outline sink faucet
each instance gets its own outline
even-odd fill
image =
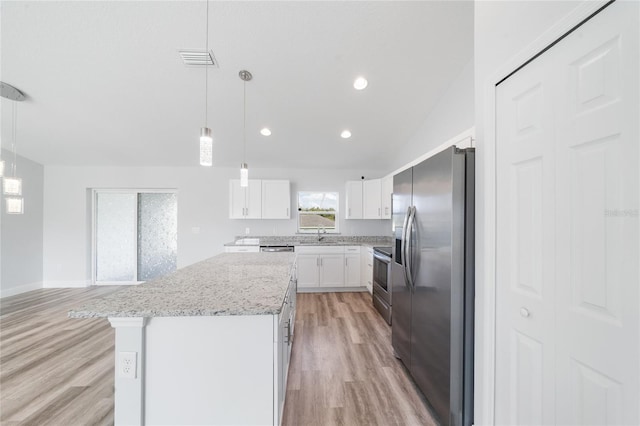
[[[319,227],[317,228],[318,236],[318,242],[322,241],[324,238],[324,236],[321,236],[320,233],[321,228]],[[323,227],[322,229],[322,233],[325,234],[326,234],[326,231]]]

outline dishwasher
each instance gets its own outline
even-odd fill
[[[263,252],[294,252],[294,246],[284,245],[270,245],[268,246],[260,246],[260,251]]]

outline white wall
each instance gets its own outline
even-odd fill
[[[239,177],[239,170],[197,167],[169,168],[150,167],[146,168],[74,167],[46,166],[45,171],[44,266],[44,285],[50,287],[86,286],[91,280],[90,253],[91,218],[89,214],[90,199],[88,188],[174,188],[178,190],[178,268],[182,267],[218,254],[223,250],[223,244],[234,240],[235,235],[244,235],[247,226],[252,235],[293,235],[296,231],[296,215],[289,220],[232,220],[228,218],[229,179]],[[344,210],[345,186],[346,180],[357,180],[363,175],[367,178],[381,177],[385,171],[356,170],[352,172],[340,170],[268,169],[250,169],[250,178],[255,179],[291,179],[292,210],[295,204],[295,194],[300,190],[338,191],[340,195],[340,210]],[[390,235],[390,220],[346,220],[340,219],[340,230],[343,235]],[[193,228],[200,228],[197,234],[193,232]]]
[[[42,165],[17,155],[17,177],[22,177],[24,204],[24,215],[9,215],[5,213],[4,196],[1,207],[2,211],[0,225],[1,264],[0,273],[0,297],[5,297],[31,290],[41,288],[43,279],[43,193],[44,169]],[[5,173],[9,174],[10,165],[13,161],[13,156],[10,152],[2,149],[2,157],[6,165]]]
[[[493,210],[494,197],[493,162],[494,150],[492,130],[493,110],[492,96],[495,84],[514,64],[528,59],[527,55],[520,57],[522,52],[530,49],[552,27],[556,25],[575,9],[588,2],[578,1],[486,1],[475,2],[474,20],[475,114],[476,152],[476,337],[475,425],[492,423],[492,360],[491,356],[493,328],[490,318],[495,311],[492,303],[494,258],[493,245],[494,236],[493,225],[495,218]]]
[[[396,170],[468,129],[472,128],[474,124],[474,64],[471,57],[464,68],[451,83],[433,109],[426,116],[425,120],[416,133],[404,144],[398,144],[398,150],[397,154],[390,163],[389,172]]]

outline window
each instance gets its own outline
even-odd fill
[[[105,190],[94,190],[93,237],[93,278],[95,283],[133,283],[150,280],[176,270],[177,264],[177,193],[166,191]]]
[[[339,194],[336,192],[313,192],[302,191],[298,193],[298,232],[303,233],[315,233],[319,232],[334,233],[339,233],[338,220],[338,202]]]

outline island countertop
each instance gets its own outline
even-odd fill
[[[92,301],[78,309],[69,311],[69,317],[73,318],[207,316],[244,315],[274,315],[280,312],[289,283],[296,256],[294,253],[225,253],[180,269],[163,277],[138,285],[130,286],[107,296]]]

